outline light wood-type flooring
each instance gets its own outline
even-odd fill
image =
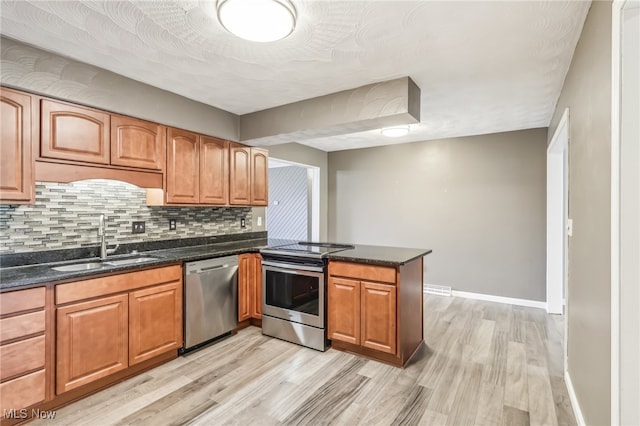
[[[458,298],[426,295],[425,300],[425,345],[405,370],[334,350],[322,353],[261,335],[260,328],[251,327],[216,344],[166,364],[57,411],[55,420],[41,420],[32,424],[107,425],[111,424],[156,425],[179,424],[212,425],[330,424],[343,425],[576,425],[563,378],[562,317],[548,315],[542,310]]]

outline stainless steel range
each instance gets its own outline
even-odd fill
[[[305,242],[260,250],[263,258],[262,264],[263,286],[262,326],[263,334],[278,338],[322,351],[326,350],[328,343],[326,335],[326,255],[351,248],[354,246],[340,244]]]

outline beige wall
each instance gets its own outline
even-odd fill
[[[320,180],[320,238],[323,242],[327,240],[328,230],[327,222],[328,202],[328,157],[327,152],[296,143],[289,143],[269,147],[269,156],[276,159],[285,160],[301,164],[317,167],[319,168]],[[258,214],[261,212],[253,211]]]
[[[425,258],[425,283],[450,286],[455,290],[539,301],[545,300],[545,254],[546,128],[523,131],[404,144],[329,153],[329,240],[380,245],[431,248],[434,252]]]
[[[76,61],[6,38],[0,38],[2,66],[0,70],[0,82],[4,85],[110,111],[119,113],[230,140],[239,140],[239,116],[183,97],[93,66]]]
[[[577,398],[586,423],[592,425],[610,424],[611,344],[611,296],[610,292],[611,256],[610,226],[611,222],[611,54],[611,1],[594,1],[591,6],[556,108],[548,136],[550,140],[565,108],[570,108],[569,165],[569,216],[573,221],[573,236],[569,238],[567,315],[568,321],[568,369]]]

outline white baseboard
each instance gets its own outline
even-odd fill
[[[544,309],[546,310],[546,302],[523,299],[513,298],[498,296],[475,293],[458,291],[452,290],[452,296],[453,296],[471,299],[487,301],[513,305],[530,307]]]
[[[573,408],[574,414],[576,418],[576,421],[579,426],[585,426],[586,424],[579,405],[568,371],[564,371],[564,378],[572,408]]]

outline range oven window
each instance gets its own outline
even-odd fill
[[[319,277],[313,276],[287,273],[271,270],[266,270],[265,291],[265,304],[272,306],[312,315],[318,316],[320,303],[319,296],[319,290],[321,283]]]

